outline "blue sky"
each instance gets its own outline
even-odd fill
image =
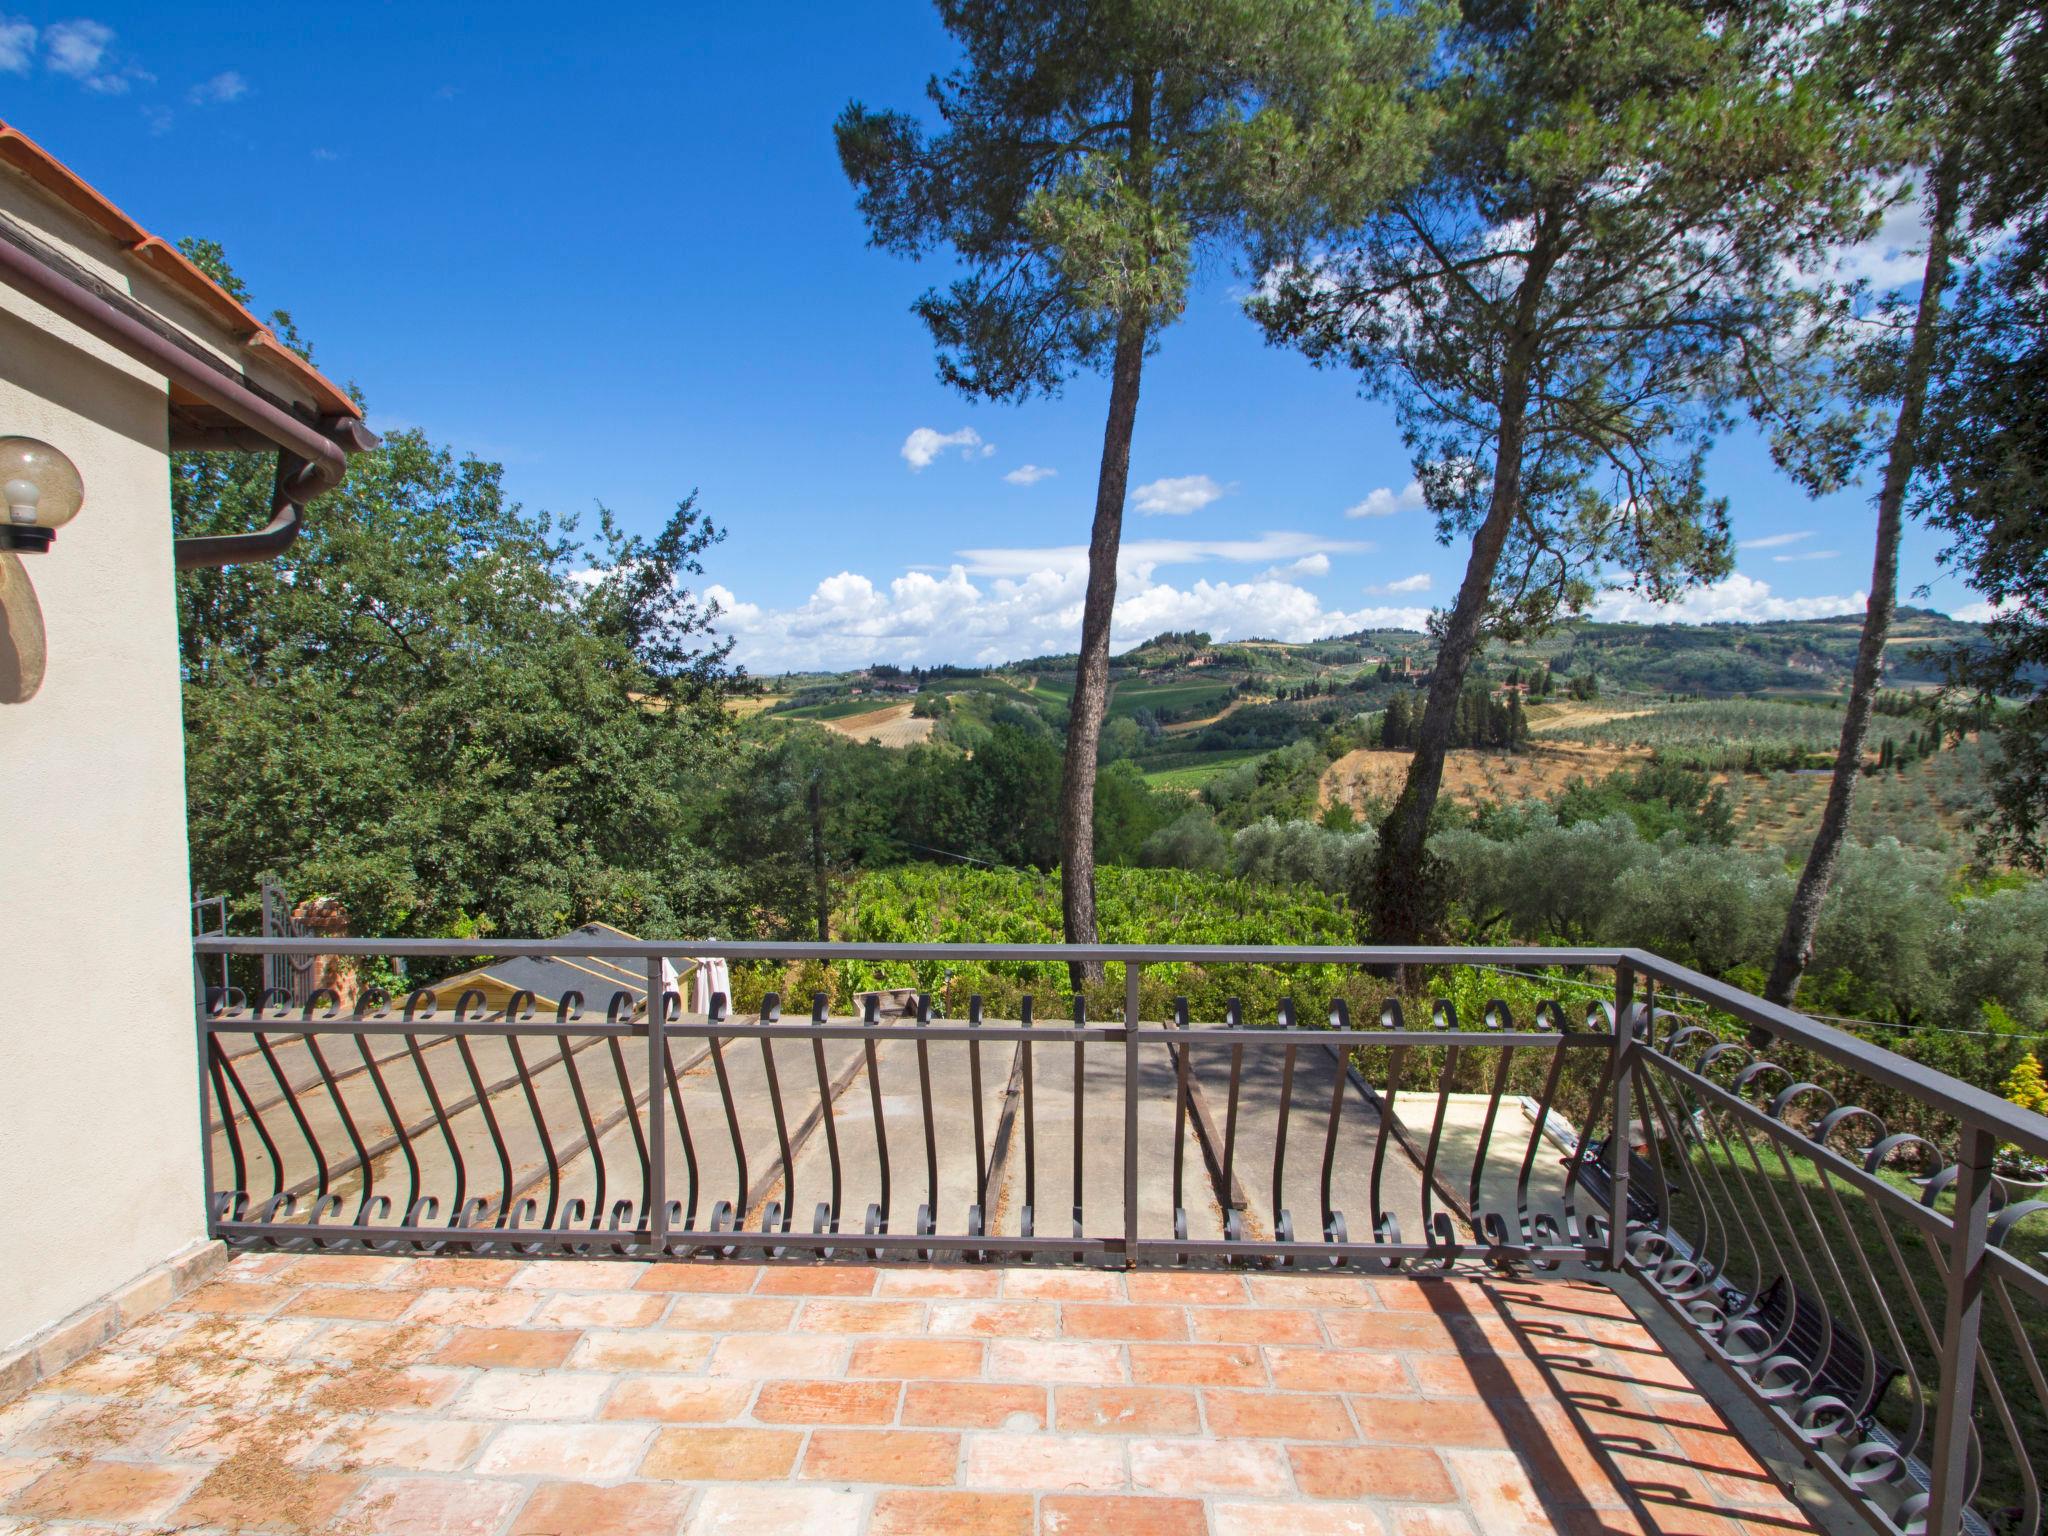
[[[1054,402],[972,406],[936,382],[928,339],[907,305],[944,272],[869,251],[829,130],[848,98],[907,108],[952,54],[929,8],[910,3],[763,7],[589,6],[568,21],[558,7],[389,5],[333,9],[89,3],[86,14],[0,1],[0,116],[35,137],[156,233],[219,239],[263,306],[290,309],[330,375],[361,385],[378,426],[418,425],[438,441],[502,462],[514,496],[565,513],[608,504],[632,527],[651,527],[691,487],[730,533],[707,573],[755,670],[897,661],[988,661],[1073,646],[1106,389],[1084,376]],[[1349,380],[1267,347],[1237,309],[1243,274],[1215,267],[1148,368],[1139,412],[1117,632],[1119,644],[1169,626],[1302,639],[1367,623],[1414,623],[1456,588],[1464,550],[1437,545],[1387,408],[1358,399]],[[1744,436],[1717,449],[1711,473],[1744,542],[1735,578],[1672,616],[1697,619],[1805,616],[1860,608],[1869,566],[1868,486],[1812,504]],[[1931,605],[1964,612],[1977,598],[1934,564],[1935,540],[1915,527],[1905,543],[1904,588],[1932,582]]]

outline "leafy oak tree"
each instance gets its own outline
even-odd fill
[[[310,507],[305,532],[279,560],[180,573],[178,588],[190,843],[195,880],[229,895],[246,921],[261,874],[276,869],[296,895],[337,895],[361,932],[411,935],[552,933],[597,917],[651,934],[753,929],[765,920],[752,870],[712,813],[728,729],[716,701],[729,676],[714,609],[687,585],[720,533],[688,498],[652,540],[625,535],[605,516],[594,543],[506,498],[497,466],[457,456],[408,430],[352,460],[348,480]],[[245,529],[267,518],[273,464],[265,453],[218,451],[174,456],[172,507],[180,536]],[[216,247],[194,244],[187,251],[243,297]]]
[[[1377,864],[1357,896],[1382,941],[1410,942],[1439,922],[1445,896],[1425,849],[1467,670],[1487,636],[1523,636],[1586,607],[1601,584],[1623,584],[1660,601],[1731,568],[1726,508],[1702,483],[1705,454],[1743,396],[1788,412],[1811,391],[1785,338],[1813,338],[1826,309],[1797,275],[1859,218],[1834,94],[1781,51],[1782,15],[1743,5],[1645,0],[1469,0],[1429,73],[1415,84],[1438,113],[1426,171],[1411,188],[1357,205],[1341,230],[1276,249],[1251,310],[1274,342],[1296,345],[1319,364],[1357,369],[1364,392],[1392,401],[1443,542],[1469,535],[1472,551],[1453,606],[1437,621],[1439,648],[1404,790],[1383,824]],[[1833,475],[1831,443],[1808,435],[1797,460],[1817,477]]]
[[[934,121],[852,103],[836,122],[837,147],[876,246],[911,258],[946,249],[965,272],[913,306],[936,342],[940,378],[970,397],[1008,401],[1055,393],[1080,369],[1105,369],[1111,380],[1093,514],[1078,666],[1063,767],[1059,836],[1065,935],[1073,943],[1096,938],[1093,831],[1097,766],[1130,454],[1145,359],[1182,310],[1197,260],[1236,242],[1258,221],[1286,222],[1326,195],[1318,168],[1342,167],[1345,184],[1407,174],[1415,140],[1386,83],[1409,69],[1423,31],[1346,0],[1006,0],[998,5],[939,0],[939,16],[964,53],[960,66],[927,86]]]

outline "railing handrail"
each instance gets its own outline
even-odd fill
[[[668,956],[736,961],[945,961],[1061,964],[1071,962],[1369,966],[1374,965],[1535,964],[1634,968],[1731,1015],[1981,1128],[2037,1156],[2048,1156],[2048,1119],[1994,1094],[1924,1066],[1878,1045],[1643,950],[1629,947],[1308,945],[833,943],[791,941],[657,940],[620,937],[499,939],[203,936],[193,939],[194,954],[206,956],[355,956],[504,958],[561,955],[646,961]]]
[[[1627,960],[1651,979],[1672,984],[1700,1001],[1883,1084],[1909,1094],[1962,1120],[1979,1126],[2035,1155],[2048,1156],[2048,1118],[1981,1088],[1908,1059],[1884,1047],[1642,950],[1626,951]]]
[[[243,955],[391,955],[506,957],[560,955],[649,959],[673,956],[735,960],[982,960],[1060,963],[1083,961],[1162,963],[1185,962],[1299,964],[1447,964],[1517,960],[1566,965],[1615,965],[1636,953],[1620,948],[1535,946],[1358,946],[1292,945],[877,943],[846,942],[606,939],[275,938],[210,936],[194,940],[200,953]]]

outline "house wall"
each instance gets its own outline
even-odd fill
[[[86,505],[48,553],[18,557],[40,600],[48,651],[46,681],[31,701],[0,705],[0,1173],[10,1229],[0,1243],[0,1351],[118,1288],[188,1245],[203,1232],[198,1093],[194,1054],[183,770],[169,500],[165,382],[0,284],[0,435],[34,435],[65,451],[82,471]]]

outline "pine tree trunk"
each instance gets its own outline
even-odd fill
[[[1077,671],[1068,724],[1060,801],[1063,931],[1069,944],[1091,944],[1097,941],[1093,836],[1098,749],[1108,694],[1108,665],[1123,511],[1128,485],[1130,456],[1150,315],[1136,304],[1120,316],[1111,371],[1111,389],[1099,470]],[[1128,140],[1135,190],[1149,197],[1153,75],[1139,70],[1131,78]],[[1077,992],[1105,975],[1101,962],[1071,962],[1069,979]]]
[[[1937,340],[1943,294],[1948,282],[1955,193],[1955,167],[1945,158],[1930,181],[1929,237],[1920,295],[1900,389],[1899,404],[1877,506],[1877,531],[1870,593],[1840,741],[1823,818],[1799,879],[1764,992],[1768,1000],[1791,1007],[1812,954],[1819,920],[1847,831],[1876,694],[1882,678],[1884,649],[1896,607],[1898,555],[1904,501],[1917,465],[1920,429]]]
[[[1446,756],[1459,713],[1465,676],[1482,640],[1485,614],[1499,560],[1519,509],[1531,356],[1525,346],[1511,352],[1503,378],[1499,440],[1488,512],[1474,538],[1465,576],[1442,636],[1421,721],[1411,731],[1414,753],[1401,795],[1383,823],[1371,894],[1373,941],[1391,944],[1414,944],[1434,919],[1435,900],[1425,868],[1427,834],[1440,791]]]
[[[1120,325],[1112,367],[1112,384],[1099,472],[1077,672],[1068,725],[1060,803],[1060,834],[1064,936],[1068,943],[1093,944],[1097,938],[1093,838],[1097,756],[1107,699],[1111,627],[1117,583],[1117,562],[1146,337],[1145,317],[1128,314]],[[1100,962],[1070,964],[1070,977],[1076,990],[1104,975]]]

